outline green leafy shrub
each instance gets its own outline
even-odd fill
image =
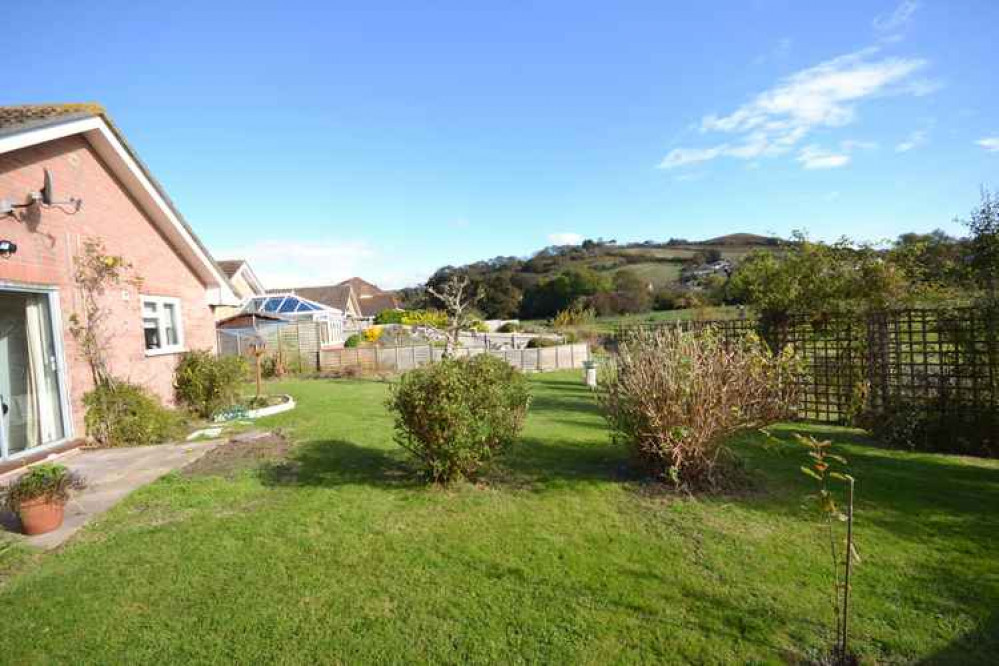
[[[560,311],[556,314],[551,323],[556,330],[567,327],[584,325],[592,323],[596,316],[594,310],[577,305]]]
[[[348,337],[344,343],[344,348],[355,348],[360,347],[364,340],[361,334],[353,334]]]
[[[444,483],[472,475],[491,459],[500,454],[512,444],[523,425],[530,401],[528,382],[522,373],[500,359],[483,354],[467,359],[444,359],[439,363],[405,373],[393,390],[386,406],[395,413],[396,441],[412,455],[435,482]]]
[[[629,446],[639,464],[649,473],[688,490],[715,490],[726,482],[734,460],[724,442],[740,431],[790,417],[799,395],[799,365],[789,347],[775,357],[754,334],[737,340],[726,340],[711,327],[695,332],[669,326],[656,329],[635,330],[620,342],[616,362],[604,380],[600,401],[615,438]]]
[[[510,321],[512,322],[507,322],[501,325],[497,330],[498,333],[515,333],[521,331],[521,326],[518,322],[514,322]]]
[[[276,357],[272,355],[264,355],[259,358],[261,373],[262,378],[273,378],[280,374]]]
[[[86,408],[85,422],[87,434],[100,445],[109,447],[153,444],[175,439],[183,435],[184,423],[180,415],[162,406],[157,399],[140,386],[121,381],[115,381],[100,385],[85,395],[83,401]]]
[[[557,340],[541,337],[536,337],[529,340],[526,347],[531,349],[538,348],[545,348],[557,346],[559,344]]]
[[[239,398],[239,388],[249,372],[246,360],[239,356],[227,356],[219,357],[207,350],[196,350],[184,353],[174,372],[174,387],[177,401],[202,418],[211,418],[219,411],[236,403]]]
[[[416,310],[405,312],[402,320],[402,324],[410,326],[426,326],[442,330],[447,328],[449,320],[446,312],[435,310]]]
[[[19,510],[21,503],[44,497],[46,501],[64,503],[68,498],[71,490],[83,489],[86,485],[84,479],[61,464],[49,463],[40,463],[29,468],[29,470],[0,491],[1,501],[0,505],[15,513]]]
[[[379,325],[394,324],[402,324],[406,311],[395,309],[386,309],[378,313],[374,319],[374,323]]]

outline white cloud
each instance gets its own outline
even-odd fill
[[[994,137],[990,137],[982,138],[975,143],[989,152],[999,152],[999,136]]]
[[[680,148],[671,150],[662,161],[659,165],[659,168],[666,169],[676,168],[675,167],[707,161],[722,155],[728,146],[720,146],[715,148],[703,149],[686,149]]]
[[[549,242],[553,245],[578,245],[584,240],[584,236],[580,234],[572,232],[558,232],[547,235]]]
[[[917,130],[912,132],[902,141],[895,146],[895,151],[898,153],[904,153],[912,150],[925,144],[927,140],[927,132],[924,130]]]
[[[704,162],[725,156],[741,159],[753,159],[787,154],[812,132],[822,129],[839,128],[856,122],[858,105],[863,101],[879,96],[893,94],[922,94],[927,87],[914,86],[911,76],[926,65],[926,61],[914,58],[877,57],[880,49],[873,47],[838,57],[790,75],[727,115],[707,115],[700,122],[700,132],[734,135],[736,140],[722,142],[706,148],[681,147],[672,149],[658,166],[663,169],[671,169],[694,163]]]
[[[880,15],[873,20],[872,24],[874,29],[878,32],[884,34],[891,34],[898,33],[905,30],[909,25],[915,12],[919,8],[919,4],[913,0],[903,0],[891,13],[884,15]]]
[[[797,160],[806,169],[812,170],[817,169],[827,169],[843,167],[848,164],[850,160],[850,156],[844,153],[830,151],[815,145],[811,145],[803,147],[798,155]]]

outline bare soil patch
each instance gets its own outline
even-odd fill
[[[229,441],[216,447],[183,469],[181,473],[184,477],[217,476],[231,478],[246,470],[250,470],[284,461],[292,447],[292,443],[279,432],[249,432],[232,437]]]

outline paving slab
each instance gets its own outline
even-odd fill
[[[52,549],[62,544],[91,519],[107,511],[134,490],[192,462],[220,444],[223,440],[96,450],[86,450],[56,461],[83,476],[87,483],[87,488],[73,493],[65,508],[65,521],[59,529],[42,535],[21,537],[26,544],[44,549]],[[5,530],[20,532],[19,518],[8,512],[0,512],[0,525]],[[20,469],[3,480],[7,483],[24,471]]]

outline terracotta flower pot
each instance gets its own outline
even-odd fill
[[[53,531],[62,525],[64,518],[64,502],[43,497],[33,499],[21,502],[18,511],[24,533],[28,535],[37,535]]]

